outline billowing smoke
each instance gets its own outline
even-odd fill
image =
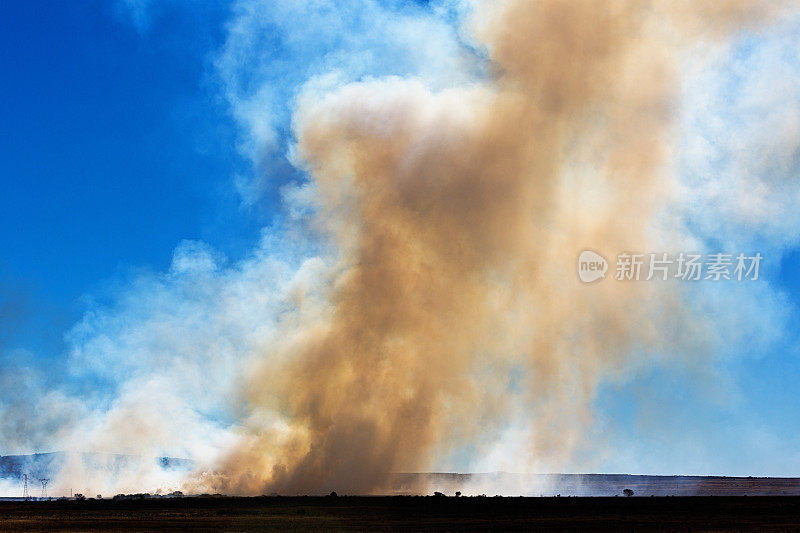
[[[576,281],[573,267],[579,250],[665,250],[687,241],[664,211],[674,187],[668,163],[678,41],[706,32],[710,37],[766,14],[761,4],[694,2],[679,6],[638,2],[517,1],[479,4],[471,23],[488,52],[490,80],[434,91],[415,79],[390,78],[353,83],[328,92],[309,90],[300,97],[294,120],[298,160],[307,168],[319,196],[315,224],[334,241],[339,252],[323,307],[308,312],[304,296],[281,322],[281,334],[255,361],[247,384],[245,438],[222,465],[220,484],[227,491],[323,492],[332,489],[363,492],[379,488],[389,473],[425,470],[462,445],[485,447],[509,419],[522,422],[525,445],[516,458],[517,468],[560,467],[580,443],[591,418],[591,404],[602,376],[621,371],[633,349],[682,353],[702,346],[704,324],[683,305],[678,290],[660,291],[654,285],[608,284],[587,288]]]
[[[386,489],[391,473],[428,471],[468,454],[470,467],[495,466],[518,472],[568,469],[587,445],[598,387],[654,361],[702,366],[724,326],[675,283],[579,282],[574,268],[581,249],[597,250],[609,259],[621,251],[668,252],[701,248],[703,240],[687,224],[695,207],[677,167],[680,72],[688,54],[720,48],[732,34],[775,20],[787,7],[776,2],[664,1],[490,0],[476,3],[460,23],[461,47],[454,48],[452,60],[436,62],[460,73],[432,81],[429,75],[364,77],[348,83],[338,71],[309,80],[295,100],[291,157],[296,170],[306,172],[309,182],[284,192],[291,220],[282,238],[268,235],[250,258],[229,268],[202,244],[186,243],[177,250],[170,273],[143,278],[115,310],[89,314],[70,334],[73,365],[111,382],[112,399],[87,399],[51,445],[71,450],[192,457],[196,469],[169,488],[246,494],[277,493],[374,492]],[[252,103],[229,87],[235,114],[246,116],[266,165],[274,150],[274,136]],[[124,491],[146,481],[126,478]],[[249,2],[239,15],[256,9]],[[241,34],[247,24],[230,26]]]

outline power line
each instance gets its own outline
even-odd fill
[[[41,482],[42,486],[42,498],[45,499],[47,498],[47,489],[46,491],[47,483],[51,480],[48,478],[40,478],[39,481]]]

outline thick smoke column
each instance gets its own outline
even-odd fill
[[[750,2],[526,1],[487,2],[476,7],[471,28],[489,52],[491,78],[483,83],[434,91],[414,79],[391,78],[350,84],[331,92],[305,91],[295,115],[298,156],[313,177],[319,201],[316,224],[337,245],[339,262],[329,273],[331,286],[322,299],[299,294],[294,309],[286,312],[279,339],[255,359],[246,390],[248,420],[242,441],[205,483],[229,492],[365,492],[381,487],[387,473],[426,470],[435,460],[468,445],[486,452],[507,423],[520,425],[526,443],[517,468],[557,467],[578,448],[591,419],[590,407],[600,378],[625,370],[631,351],[686,353],[686,346],[703,346],[703,323],[686,309],[674,285],[606,283],[586,288],[575,279],[574,261],[584,247],[608,252],[674,249],[676,244],[689,242],[665,210],[674,191],[669,162],[675,64],[682,40],[702,36],[713,38],[771,14],[771,4]]]

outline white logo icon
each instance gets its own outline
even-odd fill
[[[578,259],[578,274],[581,281],[585,283],[591,283],[600,279],[604,278],[608,268],[608,263],[602,256],[595,252],[588,250],[584,250],[580,255]]]

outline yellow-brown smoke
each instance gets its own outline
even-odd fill
[[[319,493],[331,490],[362,493],[381,489],[388,473],[425,470],[466,443],[485,452],[510,420],[524,423],[525,452],[514,459],[520,471],[544,466],[555,470],[578,448],[590,422],[592,401],[601,378],[626,370],[631,351],[681,351],[683,344],[702,343],[702,323],[682,307],[680,293],[661,284],[605,281],[586,287],[575,276],[576,255],[585,248],[597,249],[611,261],[621,251],[666,251],[683,238],[663,210],[671,197],[670,142],[678,54],[690,39],[717,38],[773,12],[770,2],[591,0],[489,0],[477,6],[470,29],[488,48],[491,79],[472,86],[432,91],[416,80],[393,78],[351,84],[324,95],[308,93],[300,99],[295,119],[299,155],[310,171],[319,197],[318,226],[340,250],[323,304],[301,293],[283,323],[283,336],[255,360],[245,392],[247,420],[240,444],[204,482],[230,493]]]

